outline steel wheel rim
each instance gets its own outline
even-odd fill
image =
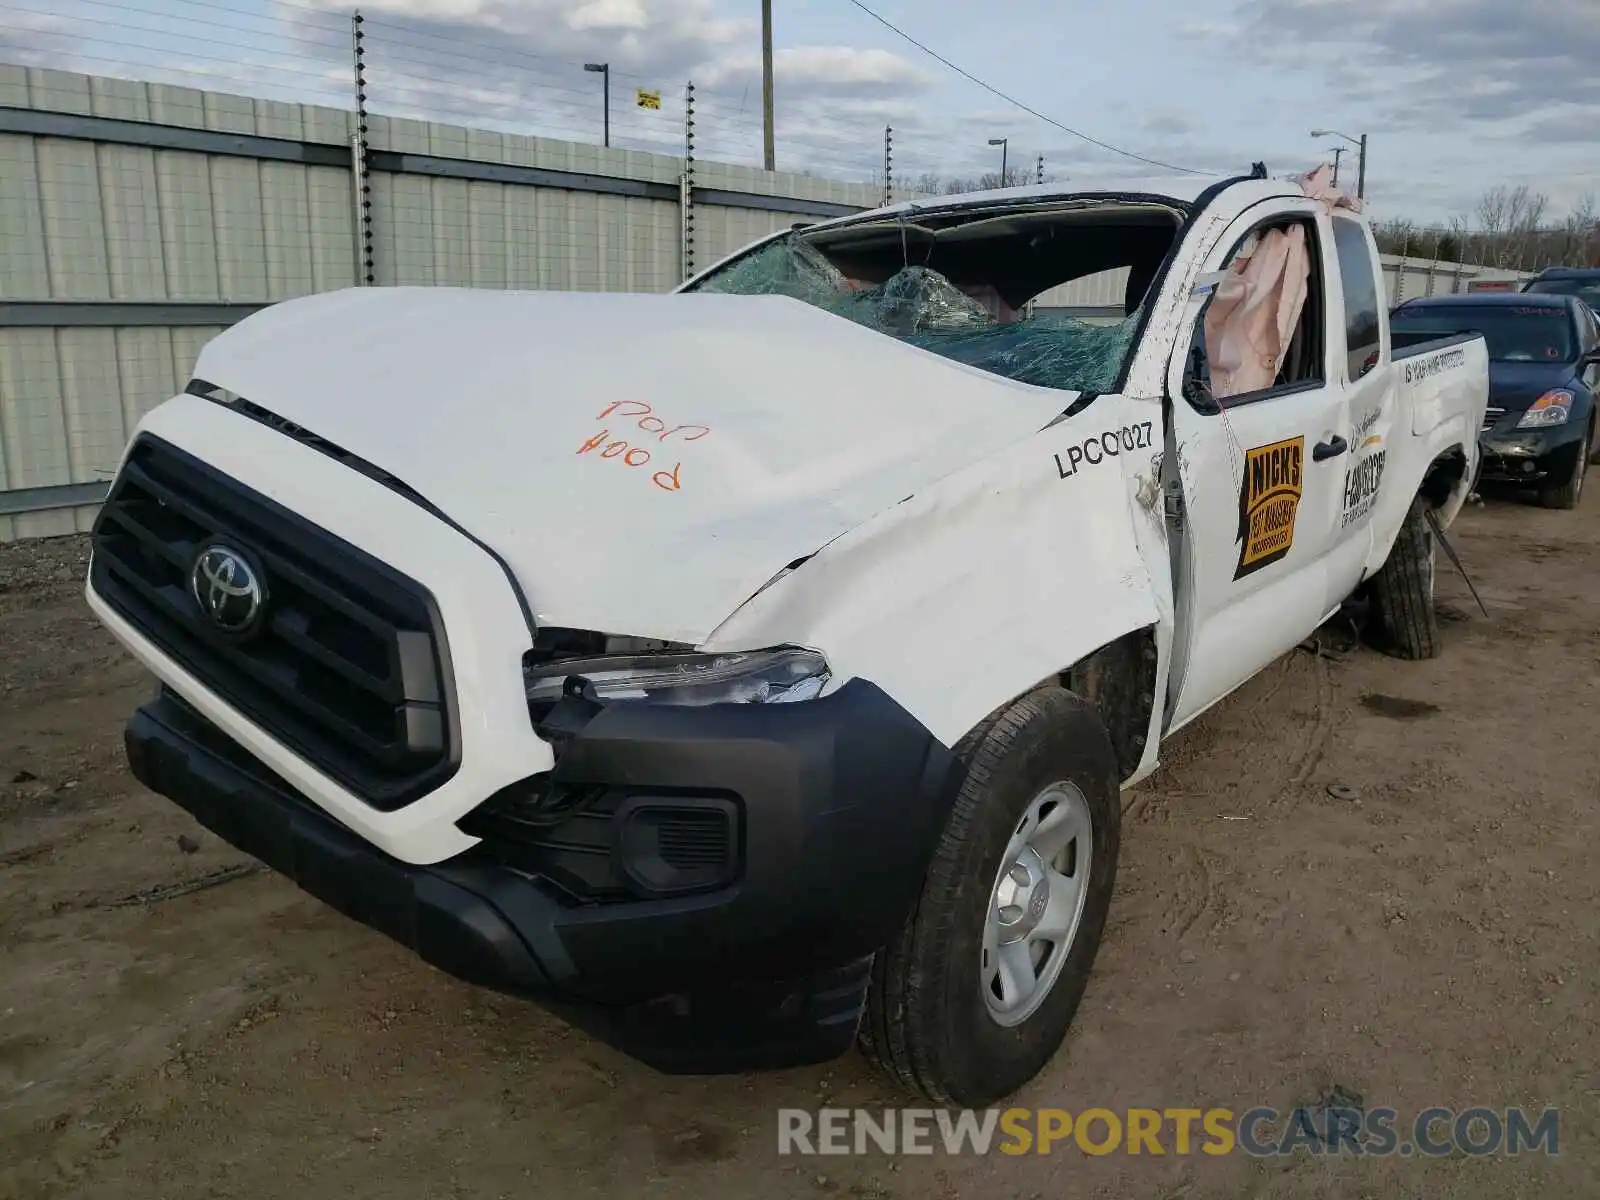
[[[1087,899],[1093,853],[1093,822],[1088,802],[1077,785],[1060,780],[1047,786],[1029,802],[1005,849],[987,902],[980,960],[980,986],[990,1018],[1005,1028],[1020,1025],[1036,1013],[1059,979],[1074,943]]]

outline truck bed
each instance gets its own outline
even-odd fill
[[[1477,331],[1465,330],[1459,333],[1444,335],[1391,331],[1392,358],[1398,360],[1413,357],[1482,337]]]

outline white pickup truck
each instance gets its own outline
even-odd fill
[[[96,525],[86,596],[94,612],[163,684],[125,731],[133,773],[225,839],[458,978],[534,999],[659,1070],[705,1073],[815,1063],[859,1045],[900,1083],[938,1101],[982,1106],[1036,1075],[1063,1042],[1103,935],[1119,855],[1119,792],[1155,770],[1161,742],[1309,635],[1350,596],[1367,593],[1374,640],[1405,658],[1435,654],[1432,524],[1452,521],[1474,476],[1488,382],[1484,343],[1469,335],[1392,350],[1376,249],[1362,217],[1260,171],[1236,178],[1171,178],[1085,190],[1046,185],[903,205],[775,234],[662,297],[397,288],[343,290],[271,306],[207,344],[188,388],[141,421]],[[1122,281],[1123,302],[1086,316],[1036,306],[1053,287],[1092,275]],[[1215,387],[1209,318],[1225,296],[1262,361],[1227,350],[1229,388]],[[1283,261],[1269,321],[1244,282],[1273,278],[1266,246]]]

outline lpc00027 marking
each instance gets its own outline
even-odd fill
[[[1145,421],[1090,436],[1079,443],[1067,448],[1067,460],[1064,465],[1060,452],[1054,455],[1059,477],[1065,479],[1074,476],[1084,466],[1096,466],[1110,457],[1115,457],[1124,452],[1147,448],[1153,445],[1153,422]]]

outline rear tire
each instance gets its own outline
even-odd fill
[[[1539,502],[1546,508],[1571,510],[1578,506],[1589,460],[1588,450],[1593,431],[1592,422],[1589,433],[1575,458],[1571,474],[1562,485],[1540,489]]]
[[[862,1052],[903,1088],[937,1103],[980,1109],[1014,1092],[1036,1076],[1059,1050],[1082,997],[1103,933],[1114,885],[1120,838],[1119,774],[1111,741],[1093,705],[1062,688],[1050,685],[1022,697],[988,718],[955,749],[966,771],[929,867],[918,903],[897,938],[877,955],[859,1039]]]
[[[1429,505],[1420,495],[1414,499],[1386,561],[1370,582],[1370,642],[1381,652],[1405,660],[1431,659],[1439,654],[1438,624],[1434,604],[1434,537],[1425,515]]]

